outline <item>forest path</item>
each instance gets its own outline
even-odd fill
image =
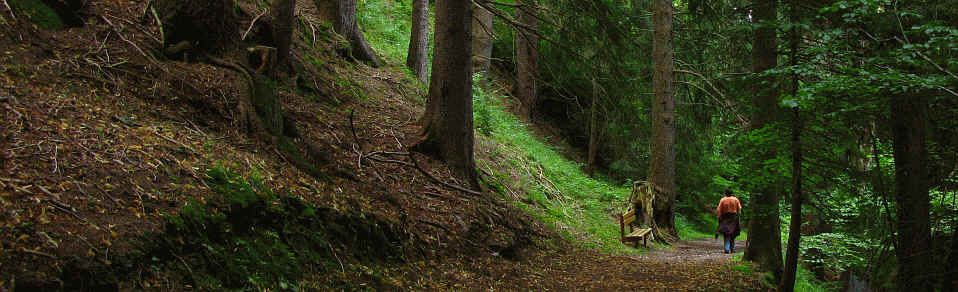
[[[730,260],[734,254],[725,254],[723,250],[723,239],[699,238],[701,239],[685,240],[675,243],[670,247],[645,254],[631,257],[637,260],[650,262],[673,263],[694,263],[711,264],[724,262]],[[746,244],[745,240],[736,240],[736,254],[743,252]]]
[[[668,247],[639,255],[609,255],[584,252],[547,260],[546,280],[537,284],[548,290],[627,291],[767,291],[775,290],[763,283],[762,274],[754,272],[755,268],[731,259],[744,250],[745,241],[740,240],[736,242],[738,254],[723,254],[722,239],[703,238],[677,242]]]

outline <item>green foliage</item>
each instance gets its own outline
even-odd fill
[[[474,86],[473,107],[476,127],[480,141],[488,141],[494,145],[478,151],[490,151],[486,160],[477,159],[478,167],[491,173],[493,177],[483,177],[485,182],[495,182],[499,185],[518,179],[510,188],[522,194],[517,206],[531,213],[549,226],[562,226],[557,231],[585,246],[617,253],[631,253],[636,252],[620,242],[617,222],[611,219],[614,212],[623,212],[631,189],[590,178],[582,171],[581,166],[564,158],[550,145],[534,137],[528,128],[513,115],[505,110],[504,97],[482,91],[479,86]],[[505,173],[496,173],[497,169],[485,161],[494,161],[499,165],[506,166]]]
[[[812,273],[802,265],[799,265],[796,274],[796,278],[794,286],[794,291],[799,292],[823,292],[828,291],[815,277],[813,273]]]
[[[8,0],[7,2],[15,13],[28,16],[31,22],[44,29],[60,29],[64,28],[64,24],[61,18],[56,13],[56,12],[40,0]]]
[[[860,269],[870,264],[868,261],[869,250],[879,247],[878,244],[867,239],[858,238],[844,233],[824,233],[812,236],[803,236],[801,239],[800,249],[803,256],[802,260],[804,264],[812,266],[823,266],[825,269],[833,271],[843,271],[855,268]]]

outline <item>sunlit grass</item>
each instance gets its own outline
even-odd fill
[[[406,62],[411,32],[412,1],[372,0],[359,1],[357,8],[357,21],[368,42],[375,52],[384,58],[387,63],[403,66]],[[432,39],[432,31],[430,27],[430,40]],[[429,44],[431,52],[432,45],[431,40]],[[431,20],[434,14],[430,13]]]
[[[534,137],[528,128],[513,115],[505,111],[503,97],[488,94],[477,88],[474,97],[475,125],[482,141],[486,141],[486,148],[479,151],[486,153],[486,157],[480,157],[477,162],[479,168],[487,172],[493,172],[495,183],[510,185],[511,194],[520,196],[517,206],[528,211],[545,223],[583,246],[615,253],[633,253],[637,251],[619,241],[619,227],[613,215],[622,211],[632,189],[593,179],[584,173],[580,164],[565,159],[550,145]],[[495,167],[505,165],[505,169]],[[499,169],[506,173],[498,173]]]

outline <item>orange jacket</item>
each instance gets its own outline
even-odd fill
[[[728,196],[722,198],[719,203],[717,209],[717,213],[719,216],[726,213],[738,213],[742,207],[740,201],[736,197],[732,196]]]

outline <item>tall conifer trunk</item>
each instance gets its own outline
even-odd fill
[[[594,75],[592,81],[592,99],[590,108],[589,127],[589,142],[587,152],[586,172],[590,175],[594,174],[597,152],[599,140],[598,119],[597,107],[598,103],[598,84]]]
[[[517,77],[516,92],[520,102],[519,111],[520,116],[527,120],[531,120],[537,97],[536,73],[538,68],[538,45],[539,39],[538,34],[538,19],[537,15],[538,7],[536,0],[523,0],[519,9],[517,9],[517,20],[528,28],[527,29],[517,28],[516,41],[516,73]]]
[[[296,0],[279,0],[276,6],[279,14],[276,21],[274,37],[276,39],[277,55],[276,64],[279,70],[286,70],[288,67],[292,41],[293,21],[294,23]]]
[[[801,141],[802,125],[800,108],[796,106],[793,110],[792,129],[792,182],[791,213],[788,242],[786,250],[786,258],[783,277],[780,286],[780,292],[790,292],[794,290],[798,260],[800,239],[801,235],[802,199],[802,148]],[[789,65],[794,66],[798,64],[797,60],[799,44],[799,36],[797,26],[799,20],[798,9],[798,0],[789,0],[790,21],[793,25],[790,32],[789,48],[790,46]],[[797,96],[799,82],[797,74],[792,74],[791,79],[791,96]]]
[[[414,0],[410,43],[407,58],[407,65],[420,82],[426,83],[427,79],[428,41],[429,22],[428,24],[429,6],[429,0]]]
[[[357,5],[356,0],[338,0],[337,15],[334,25],[335,31],[344,37],[350,44],[350,54],[356,59],[369,62],[371,66],[376,67],[382,66],[375,53],[369,45],[365,38],[356,21]]]
[[[471,64],[471,41],[472,5],[471,1],[447,0],[438,0],[437,6],[435,55],[433,59],[430,87],[426,108],[420,120],[421,128],[421,140],[413,146],[413,150],[436,156],[445,161],[455,176],[473,189],[479,189],[473,154],[474,135],[473,128]]]
[[[926,149],[925,145],[928,114],[926,97],[918,95],[899,95],[891,98],[890,103],[892,126],[895,168],[896,200],[898,208],[898,231],[896,251],[899,265],[898,270],[898,291],[918,292],[931,291],[932,276],[929,268],[932,263],[930,255],[931,249],[930,243],[929,193]]]
[[[674,227],[675,193],[675,126],[673,74],[672,29],[672,0],[653,0],[653,61],[654,65],[653,78],[654,99],[652,109],[652,138],[651,161],[649,173],[649,181],[656,189],[656,195],[653,208],[655,225],[659,238],[675,237],[677,233]]]
[[[781,238],[779,224],[779,188],[773,181],[759,181],[755,187],[750,211],[752,215],[749,224],[748,244],[743,259],[756,262],[764,269],[771,272],[776,282],[781,280],[782,268]],[[777,43],[775,23],[777,19],[777,0],[755,0],[753,7],[753,17],[756,26],[752,50],[753,73],[760,73],[777,66]],[[753,111],[751,125],[752,130],[760,130],[772,124],[777,118],[778,91],[772,78],[758,78],[754,83]],[[757,174],[763,173],[760,169],[764,162],[775,158],[777,145],[760,145],[757,156],[752,158],[757,169],[752,173]]]
[[[494,15],[481,5],[475,4],[473,10],[474,15],[472,25],[472,32],[473,36],[472,43],[472,73],[483,73],[483,84],[488,76],[488,71],[491,65],[491,57],[494,40],[494,31],[493,27]],[[479,0],[479,2],[484,2],[487,0]]]

